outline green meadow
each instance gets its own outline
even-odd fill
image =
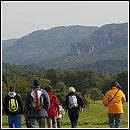
[[[102,103],[102,101],[98,101],[94,104],[92,104],[88,107],[90,108],[85,108],[83,112],[80,113],[78,121],[77,128],[109,128],[109,125],[107,113],[107,107],[104,107]],[[123,104],[124,114],[123,114],[121,127],[124,128],[128,128],[128,102],[127,102]],[[61,128],[71,128],[70,122],[69,119],[68,114],[66,111],[64,118],[61,119]],[[9,128],[8,125],[8,117],[5,115],[3,115],[2,118],[2,128]],[[22,116],[22,128],[26,128],[25,121],[25,119],[23,115]],[[47,123],[45,127],[47,128]]]

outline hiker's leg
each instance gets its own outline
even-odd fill
[[[57,127],[60,128],[60,118],[57,118]]]
[[[114,123],[115,114],[109,114],[108,112],[109,124],[110,128],[115,128]]]
[[[37,118],[32,118],[31,116],[30,120],[30,124],[31,128],[37,128],[38,121]]]
[[[56,116],[52,116],[52,124],[53,128],[57,128],[57,123],[56,119],[57,117]]]
[[[14,125],[15,123],[15,128],[21,128],[21,114],[17,115],[13,118],[15,118],[15,122]]]
[[[48,128],[52,128],[52,119],[49,115],[47,118],[46,116]]]
[[[44,117],[40,117],[39,120],[39,128],[45,128],[45,118]]]
[[[74,128],[76,128],[79,116],[79,111],[77,111],[77,113],[76,111],[73,119],[74,123],[73,129]]]
[[[30,123],[30,119],[29,118],[25,118],[27,128],[31,128]]]
[[[71,128],[74,128],[74,115],[75,113],[70,109],[68,110],[68,114],[71,124]]]
[[[119,114],[115,114],[115,122],[116,128],[121,128],[121,119],[123,115],[123,113]]]
[[[8,116],[8,122],[9,128],[14,128],[14,120],[13,116],[9,115]]]

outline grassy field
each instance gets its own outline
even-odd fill
[[[102,101],[98,101],[94,104],[91,104],[89,108],[85,108],[83,112],[81,113],[80,114],[77,126],[77,128],[109,128],[108,118],[107,113],[107,108],[103,106]],[[123,104],[124,113],[122,118],[122,122],[121,127],[124,128],[128,128],[128,104],[127,102]],[[65,117],[61,119],[61,128],[71,128],[70,122],[68,117],[68,113],[66,111]],[[8,120],[7,116],[3,115],[2,118],[2,128],[8,128]],[[22,116],[22,128],[26,128],[24,116]],[[47,123],[45,127],[47,128]]]

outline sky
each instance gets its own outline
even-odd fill
[[[54,27],[63,26],[81,25],[84,26],[96,26],[100,27],[106,24],[116,23],[120,23],[129,22],[129,1],[1,1],[2,8],[1,9],[1,29],[2,27],[1,34],[2,40],[4,40],[16,38],[20,38],[23,36],[27,35],[32,32],[35,31],[43,29],[49,29]]]

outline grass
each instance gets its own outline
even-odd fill
[[[91,104],[89,108],[85,108],[83,112],[81,113],[80,114],[78,121],[77,128],[109,128],[108,117],[107,112],[107,108],[103,106],[102,101],[98,101],[94,104]],[[124,128],[128,128],[128,104],[126,101],[123,106],[124,112],[123,114],[121,127]],[[65,114],[65,117],[61,119],[61,128],[71,128],[70,122],[67,111]],[[8,125],[8,120],[7,116],[3,115],[2,118],[2,128],[9,128]],[[25,128],[26,128],[25,121],[25,119],[23,115],[22,116],[22,126],[20,127]],[[47,124],[46,123],[45,128],[47,128]]]

